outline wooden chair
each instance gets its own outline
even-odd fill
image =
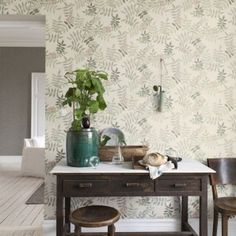
[[[114,223],[118,221],[120,217],[120,213],[114,208],[108,206],[96,205],[91,205],[93,206],[88,206],[79,208],[73,211],[70,216],[70,222],[74,224],[75,228],[74,235],[79,236],[81,232],[81,227],[92,227],[90,228],[97,227],[108,226],[108,236],[114,236],[115,234],[115,228]]]
[[[230,216],[235,215],[236,215],[236,197],[218,197],[218,195],[216,185],[236,184],[236,158],[214,158],[210,159],[207,159],[208,166],[216,171],[216,173],[210,175],[210,183],[212,187],[213,197],[214,203],[214,207],[213,230],[213,236],[217,236],[218,217],[219,212],[220,213],[222,217],[222,236],[227,236],[228,234],[228,220]]]

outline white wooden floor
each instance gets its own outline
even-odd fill
[[[39,178],[25,177],[20,176],[20,161],[17,159],[12,159],[10,162],[4,161],[6,159],[0,157],[0,236],[42,236],[43,212],[43,205],[30,205],[24,204],[27,200],[32,194],[41,184],[43,180]]]

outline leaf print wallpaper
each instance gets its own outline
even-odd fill
[[[236,156],[236,113],[235,109],[236,93],[236,2],[232,0],[70,0],[6,0],[0,0],[0,14],[41,14],[46,15],[46,70],[47,76],[46,103],[46,162],[45,215],[47,219],[55,217],[55,202],[56,184],[55,177],[48,173],[59,160],[65,157],[65,130],[69,127],[72,117],[69,109],[60,107],[63,94],[67,89],[64,77],[65,72],[80,67],[86,67],[108,71],[111,78],[105,84],[106,91],[105,96],[108,103],[108,108],[94,117],[92,123],[98,129],[111,126],[123,129],[128,144],[144,144],[149,145],[151,151],[158,151],[162,153],[174,153],[185,158],[193,158],[205,163],[207,157]],[[102,203],[115,206],[121,211],[123,217],[132,218],[158,218],[175,217],[179,216],[180,198],[154,197],[112,197],[110,198],[93,198],[73,199],[73,205],[82,205],[90,203]],[[163,70],[163,87],[165,91],[162,113],[156,111],[156,99],[152,87],[160,83],[160,58],[164,58],[165,66]],[[191,207],[190,212],[191,216],[197,216],[198,206],[198,198],[192,198],[190,202]],[[234,189],[220,190],[230,195]]]

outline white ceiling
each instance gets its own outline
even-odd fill
[[[0,47],[45,47],[45,17],[43,16],[29,16],[7,15],[1,15],[0,18]]]

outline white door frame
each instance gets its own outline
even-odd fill
[[[38,136],[42,136],[45,135],[45,83],[46,79],[44,78],[46,77],[45,73],[32,73],[31,88],[31,138]]]

